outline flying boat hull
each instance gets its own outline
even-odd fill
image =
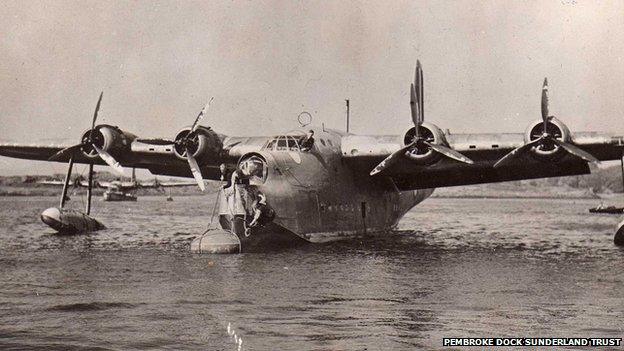
[[[104,191],[103,197],[104,201],[137,201],[137,196],[132,194],[121,192],[106,191],[105,193]]]

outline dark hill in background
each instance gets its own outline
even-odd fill
[[[592,174],[576,176],[536,179],[476,185],[444,188],[436,189],[433,196],[440,197],[508,197],[533,198],[537,197],[554,198],[596,198],[600,196],[624,192],[621,169],[619,165],[601,169],[593,167]]]
[[[0,177],[0,196],[59,196],[62,190],[62,185],[53,185],[39,184],[36,182],[47,180],[52,180],[63,181],[65,174],[54,174],[50,176],[4,176]],[[161,195],[170,193],[173,195],[198,195],[215,192],[221,184],[220,182],[207,182],[206,187],[206,192],[202,192],[197,186],[190,186],[167,188],[162,190],[156,189],[139,189],[137,195]],[[118,180],[120,177],[105,171],[95,173],[94,179],[102,181],[111,181]],[[81,194],[86,193],[86,188],[82,187],[70,187],[69,194]],[[181,181],[181,179],[158,177],[159,182]],[[101,195],[106,189],[94,188],[94,195]],[[139,181],[151,182],[155,178],[140,178]],[[124,178],[123,181],[129,181],[131,178]],[[72,175],[72,180],[74,179],[76,175]]]

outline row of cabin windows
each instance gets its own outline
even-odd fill
[[[321,202],[319,205],[320,211],[323,212],[327,211],[330,212],[338,211],[349,212],[353,212],[360,211],[360,207],[356,204],[351,203],[343,204],[328,204]],[[393,202],[392,209],[394,212],[398,212],[400,209],[399,204]],[[366,206],[366,213],[371,213],[373,206]]]
[[[319,205],[321,213],[326,211],[331,212],[337,211],[350,212],[354,212],[359,211],[359,207],[357,205],[353,204],[330,204],[320,203]],[[368,206],[366,208],[366,212],[369,213],[371,212],[371,208],[372,207]]]

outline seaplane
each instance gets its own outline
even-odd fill
[[[139,181],[136,177],[136,169],[133,167],[130,181],[124,181],[120,178],[112,181],[106,181],[94,179],[92,186],[105,189],[102,195],[104,201],[137,201],[137,191],[141,189],[157,189],[164,192],[164,188],[195,186],[196,182],[172,181],[165,182],[158,180],[156,176],[153,181]],[[68,186],[79,187],[88,187],[88,181],[79,175],[68,182]],[[36,182],[39,184],[60,186],[64,185],[64,181],[54,180],[44,180]]]
[[[412,125],[401,135],[357,135],[344,131],[306,125],[299,129],[277,135],[252,137],[227,136],[199,123],[208,112],[212,98],[196,117],[193,124],[178,131],[173,138],[141,138],[116,126],[96,123],[102,96],[98,100],[90,128],[85,131],[76,145],[30,145],[0,144],[0,155],[17,158],[68,163],[67,181],[74,163],[89,164],[88,194],[90,194],[93,165],[107,165],[122,173],[124,167],[147,168],[152,174],[194,178],[201,190],[205,189],[204,180],[219,180],[227,182],[218,196],[212,216],[218,216],[218,227],[207,231],[190,243],[193,252],[228,253],[262,251],[281,246],[306,242],[319,243],[357,238],[362,236],[388,233],[408,211],[432,195],[435,188],[548,177],[571,176],[590,173],[589,163],[621,159],[624,146],[624,136],[611,133],[589,132],[571,132],[562,120],[549,114],[548,83],[544,78],[541,94],[541,117],[530,122],[523,133],[485,133],[469,134],[451,133],[425,120],[423,69],[418,60],[413,81],[409,86],[409,115]],[[43,222],[60,231],[89,232],[104,226],[89,215],[90,200],[84,213],[64,208],[65,185],[59,206],[43,212],[49,217]]]

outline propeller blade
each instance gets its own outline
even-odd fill
[[[108,153],[94,144],[92,144],[93,147],[96,151],[102,160],[110,166],[117,173],[122,176],[126,176],[123,168],[118,161],[117,161]]]
[[[102,91],[99,97],[94,113],[91,129],[91,133],[93,132],[98,115],[98,114],[100,107],[101,102],[103,95],[103,91]]]
[[[80,149],[83,145],[84,144],[77,144],[61,150],[53,155],[49,158],[48,157],[48,161],[56,161],[64,157],[64,156],[72,154]]]
[[[135,139],[139,142],[147,144],[156,145],[174,145],[175,143],[175,141],[170,140],[166,139],[157,138],[153,139]]]
[[[456,160],[462,162],[469,164],[474,164],[474,161],[454,150],[443,145],[435,144],[425,141],[422,142],[433,150],[445,156]]]
[[[196,118],[188,135],[189,135],[195,131],[198,125],[200,120],[203,119],[204,116],[208,110],[212,101],[214,98],[215,97],[211,97],[207,104],[204,107],[200,112]]]
[[[540,143],[543,139],[543,137],[534,140],[528,143],[513,150],[504,156],[493,165],[494,168],[497,168],[505,164],[518,157],[528,150],[532,147]]]
[[[419,110],[420,123],[424,122],[424,76],[421,64],[419,60],[417,60],[416,77],[416,81],[415,82],[417,90],[417,99]]]
[[[415,144],[413,143],[408,145],[393,153],[386,158],[380,163],[370,172],[370,176],[373,176],[389,168],[397,162],[401,157],[403,155]]]
[[[580,158],[588,162],[598,163],[600,162],[597,158],[585,151],[574,145],[552,138],[551,140],[571,154]]]
[[[200,189],[203,191],[205,190],[205,187],[202,174],[198,165],[197,162],[188,148],[186,148],[187,161],[188,161],[191,171]]]
[[[546,77],[544,80],[542,91],[541,104],[541,113],[543,121],[543,132],[547,134],[547,123],[549,119],[549,108],[548,87],[548,82]]]
[[[412,120],[413,122],[415,127],[417,127],[421,124],[420,119],[419,112],[420,114],[419,105],[418,107],[416,92],[414,84],[412,83],[410,87],[410,105]],[[418,136],[418,128],[416,128],[416,133]]]

